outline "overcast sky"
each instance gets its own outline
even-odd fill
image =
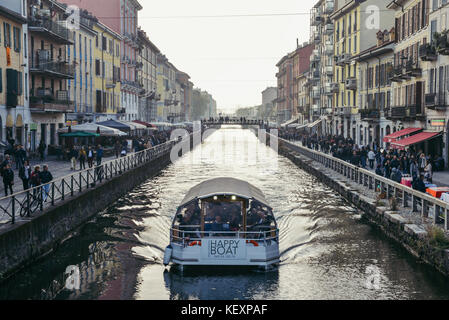
[[[276,86],[276,64],[286,53],[295,49],[297,37],[301,43],[309,40],[309,11],[317,0],[229,0],[225,1],[211,0],[175,0],[159,1],[139,0],[144,9],[139,12],[139,24],[147,33],[150,38],[177,68],[189,74],[194,85],[212,94],[217,101],[219,109],[230,111],[239,106],[252,106],[261,104],[261,92],[268,86]],[[251,17],[191,18],[196,16],[279,14],[295,14],[306,13],[301,15]]]

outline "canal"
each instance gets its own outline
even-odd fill
[[[361,220],[360,213],[332,190],[263,144],[248,130],[230,127],[221,129],[208,137],[202,147],[194,150],[189,156],[182,158],[111,205],[79,229],[55,251],[0,284],[0,299],[304,299],[449,299],[449,281],[431,268],[420,262],[373,227]],[[177,206],[189,188],[207,178],[229,176],[247,180],[261,189],[274,209],[280,230],[281,263],[278,268],[267,272],[253,269],[204,268],[180,271],[175,268],[165,268],[162,264],[163,251],[169,241],[169,227]],[[72,291],[65,288],[67,266],[79,267],[81,279],[80,290]]]

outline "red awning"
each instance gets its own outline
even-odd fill
[[[143,125],[145,125],[147,127],[154,127],[154,126],[148,123],[138,120],[134,120],[133,122]]]
[[[394,142],[391,143],[391,146],[396,149],[403,150],[405,150],[405,147],[419,143],[432,139],[441,134],[441,132],[422,132],[417,134],[401,140]]]
[[[417,133],[423,130],[422,128],[408,128],[401,130],[391,134],[384,137],[383,141],[389,143],[395,142],[405,136],[412,134]]]

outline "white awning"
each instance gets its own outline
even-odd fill
[[[300,130],[298,129],[302,129],[308,126],[307,124],[297,124],[295,127],[295,129]]]
[[[99,128],[100,134],[102,136],[126,136],[127,134],[117,129],[116,129],[93,123],[83,123],[85,124],[74,125],[76,126],[71,126],[71,131],[73,132],[77,132],[81,131],[91,133],[97,133]],[[68,133],[68,127],[65,127],[58,130],[59,133]]]
[[[317,120],[314,122],[310,124],[308,124],[308,128],[312,128],[316,126],[322,122],[322,119],[318,119],[320,120]]]
[[[300,120],[298,119],[300,118],[294,118],[296,119],[292,119],[288,121],[283,124],[281,124],[281,127],[286,127]]]
[[[148,128],[144,125],[138,123],[127,121],[119,120],[115,120],[118,122],[129,126],[133,130],[142,129],[146,129]]]

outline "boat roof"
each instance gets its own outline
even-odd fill
[[[195,199],[202,199],[217,195],[235,195],[247,199],[254,199],[271,208],[261,190],[249,183],[245,181],[233,178],[222,177],[220,178],[216,178],[204,181],[190,189],[179,206],[183,206]]]

